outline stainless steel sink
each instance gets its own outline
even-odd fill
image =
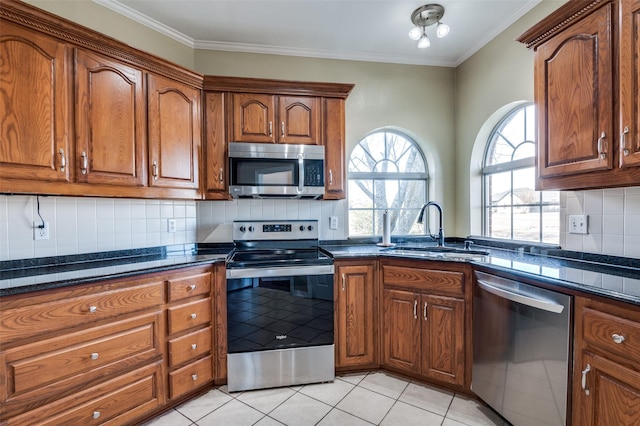
[[[415,246],[397,246],[382,250],[385,252],[416,257],[420,257],[441,258],[466,260],[477,259],[489,255],[489,252],[485,250],[469,250],[460,248],[435,246],[431,247]]]

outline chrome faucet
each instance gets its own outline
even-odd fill
[[[437,245],[440,247],[444,247],[444,242],[443,219],[443,211],[441,206],[437,203],[433,201],[429,201],[428,203],[424,204],[421,208],[420,213],[416,221],[418,223],[422,224],[425,211],[426,211],[429,206],[435,206],[439,213],[439,230],[437,236],[430,233],[429,229],[429,235],[433,238],[437,240]]]

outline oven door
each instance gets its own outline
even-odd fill
[[[228,354],[237,353],[331,345],[334,343],[333,265],[317,265],[317,266],[227,269],[227,308],[228,330]]]

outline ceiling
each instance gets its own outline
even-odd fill
[[[417,49],[417,42],[410,39],[407,34],[413,25],[410,19],[411,13],[425,2],[419,1],[392,0],[110,0],[92,0],[194,48],[203,49],[380,62],[454,67],[460,64],[542,0],[443,0],[438,3],[446,7],[442,21],[450,26],[451,32],[446,38],[436,39],[434,26],[427,27],[427,34],[431,40],[431,48]]]

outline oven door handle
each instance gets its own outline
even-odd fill
[[[334,274],[334,265],[311,265],[309,266],[275,267],[271,268],[249,268],[227,269],[226,272],[226,278],[250,278],[273,277],[312,275],[319,275]]]

